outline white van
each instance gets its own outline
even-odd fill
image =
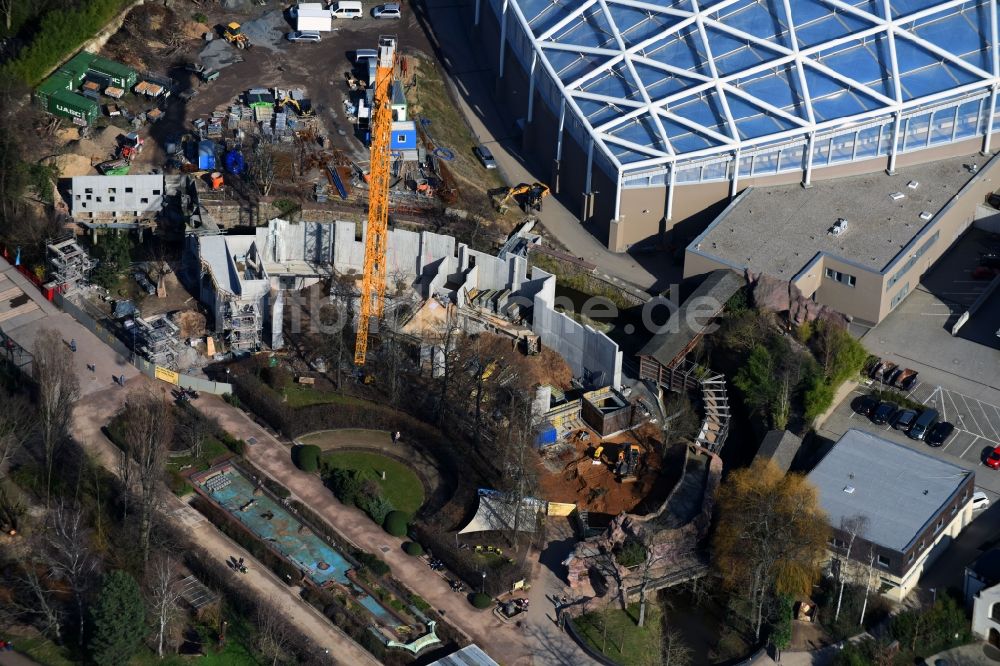
[[[333,18],[343,18],[360,19],[363,15],[362,3],[358,0],[342,0],[334,3],[330,6],[330,13]]]

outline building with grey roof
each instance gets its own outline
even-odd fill
[[[832,569],[867,578],[869,561],[879,577],[881,591],[893,600],[902,600],[918,582],[921,574],[971,520],[974,473],[965,469],[866,432],[852,429],[845,433],[809,475],[808,479],[817,489],[820,504],[826,515],[833,533],[828,548]],[[865,526],[852,537],[850,523],[860,516]]]
[[[993,189],[1000,170],[999,158],[973,154],[900,168],[892,175],[878,173],[818,181],[806,189],[795,184],[745,189],[685,250],[684,273],[685,279],[723,268],[769,275],[794,284],[806,296],[869,325],[877,324],[896,308],[909,293],[917,288],[919,279],[973,221],[976,208]]]
[[[790,469],[802,443],[802,439],[787,430],[772,430],[766,434],[762,441],[756,457],[772,461],[782,472],[787,473]]]
[[[451,654],[428,664],[428,666],[498,666],[498,663],[491,658],[477,644],[471,644]]]

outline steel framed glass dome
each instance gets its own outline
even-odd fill
[[[739,164],[738,174],[757,172],[755,166],[741,162],[741,153],[796,143],[798,162],[821,153],[828,163],[835,161],[836,141],[818,147],[813,141],[851,128],[850,146],[839,145],[840,159],[857,159],[864,131],[874,129],[872,155],[891,153],[889,145],[906,146],[911,119],[926,145],[990,131],[1000,74],[996,1],[990,0],[721,0],[714,2],[691,0],[488,0],[500,17],[512,12],[514,33],[506,36],[526,70],[542,69],[539,91],[550,107],[568,106],[583,137],[589,137],[618,172],[662,173],[667,167],[722,156]],[[781,170],[781,154],[774,153],[774,171]],[[703,168],[693,180],[712,179]]]

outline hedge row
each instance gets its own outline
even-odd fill
[[[5,64],[0,70],[0,74],[15,78],[31,86],[35,86],[63,59],[104,28],[106,24],[126,6],[129,0],[78,0],[75,7],[52,9],[41,18],[31,44],[22,50],[16,59]]]

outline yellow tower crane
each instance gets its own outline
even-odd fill
[[[388,208],[391,159],[390,143],[392,118],[390,94],[395,65],[396,38],[382,35],[379,40],[370,129],[371,134],[370,151],[369,196],[368,222],[366,235],[363,280],[354,361],[357,366],[365,365],[371,319],[379,320],[383,312],[386,283],[386,261],[388,226]]]

